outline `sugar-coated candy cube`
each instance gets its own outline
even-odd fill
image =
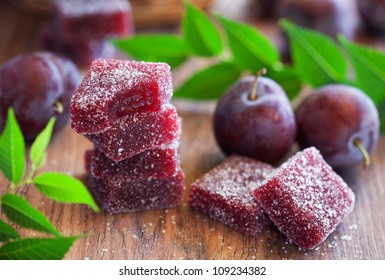
[[[175,176],[167,178],[157,179],[151,179],[129,180],[113,176],[109,178],[95,178],[90,173],[89,178],[88,188],[96,201],[104,210],[111,214],[115,214],[131,212],[153,210],[176,207],[181,201],[183,197],[185,186],[185,181],[183,172],[180,169]]]
[[[92,175],[96,178],[107,178],[111,176],[117,176],[121,178],[140,179],[144,179],[148,178],[155,179],[165,178],[175,176],[180,168],[179,153],[178,154],[179,142],[180,141],[176,140],[168,145],[164,145],[156,149],[147,150],[141,153],[120,162],[116,162],[111,160],[95,146],[92,151],[89,165],[89,169]]]
[[[93,134],[103,132],[116,125],[115,122],[121,118],[129,114],[136,113],[141,113],[151,111],[155,112],[160,110],[163,104],[167,103],[170,99],[173,91],[170,67],[164,63],[154,63],[138,62],[126,60],[104,59],[98,59],[93,62],[88,72],[75,93],[72,99],[70,110],[71,114],[72,128],[77,132],[83,134]]]
[[[232,155],[221,164],[210,171],[191,185],[189,196],[189,203],[191,207],[228,226],[238,231],[247,235],[253,235],[258,232],[270,222],[267,216],[257,202],[254,200],[252,192],[255,186],[261,183],[273,169],[270,165],[253,159],[237,155]],[[254,187],[250,187],[252,181]]]
[[[332,168],[324,161],[318,150],[312,147],[299,152],[291,158],[280,167],[271,173],[262,186],[257,187],[254,193],[254,197],[268,215],[271,220],[284,235],[293,243],[304,249],[311,249],[315,247],[327,238],[330,233],[338,226],[346,215],[352,211],[355,200],[355,195],[340,176],[334,172]]]
[[[104,40],[93,40],[88,38],[69,35],[64,35],[58,36],[55,27],[48,23],[41,28],[39,32],[39,43],[42,48],[60,54],[73,60],[77,65],[87,67],[97,58],[111,58],[115,56],[116,52],[115,48],[111,44]]]
[[[53,0],[54,18],[55,22],[58,26],[58,31],[60,30],[61,35],[74,35],[77,37],[84,37],[96,39],[103,39],[107,36],[127,36],[133,34],[133,28],[132,9],[128,0],[111,0],[107,1],[103,0]]]
[[[94,145],[98,147],[109,159],[116,161],[121,161],[150,149],[154,149],[170,143],[180,138],[181,132],[181,121],[174,106],[170,104],[164,104],[159,112],[153,112],[137,113],[121,118],[114,123],[114,125],[104,132],[96,134],[85,134],[86,137],[92,141]]]

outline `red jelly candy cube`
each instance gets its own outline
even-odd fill
[[[308,148],[296,154],[270,175],[263,185],[258,187],[254,192],[254,197],[268,215],[271,220],[284,235],[293,243],[304,249],[309,249],[313,248],[325,240],[328,236],[340,223],[346,215],[352,211],[355,199],[355,195],[339,175],[337,175],[329,165],[324,160],[317,149],[313,148]]]
[[[258,184],[262,182],[273,169],[270,165],[245,157],[236,155],[232,155],[221,164],[193,183],[190,190],[189,197],[189,203],[191,207],[228,226],[238,231],[247,235],[254,235],[270,222],[267,216],[257,202],[254,200],[252,192],[254,188],[250,187],[250,183]]]
[[[120,161],[141,153],[149,149],[154,149],[169,144],[179,138],[181,133],[181,121],[174,106],[170,104],[165,104],[160,111],[154,112],[138,113],[124,117],[115,122],[113,126],[106,131],[98,134],[86,134],[85,136],[89,139],[110,159],[116,161]]]
[[[104,58],[111,58],[115,56],[116,52],[114,47],[106,41],[102,40],[94,40],[83,37],[77,37],[69,35],[65,35],[57,36],[57,32],[53,26],[49,23],[41,28],[39,32],[39,44],[43,49],[58,53],[73,60],[77,64],[81,66],[89,66],[95,59],[103,57]]]
[[[75,35],[78,37],[89,37],[95,39],[100,39],[110,35],[121,36],[127,36],[133,33],[132,9],[128,0],[112,0],[108,1],[102,0],[54,0],[54,7],[55,19],[62,34],[67,35]]]
[[[153,179],[157,179],[171,177],[175,176],[180,168],[179,156],[178,151],[179,141],[175,141],[171,144],[162,146],[160,148],[148,150],[122,161],[116,162],[111,160],[96,147],[92,151],[90,157],[89,165],[88,169],[95,178],[105,178],[107,179],[112,176],[117,176],[122,178],[139,179],[144,179],[148,178]]]
[[[137,62],[125,60],[105,59],[99,59],[93,62],[88,72],[75,93],[72,99],[70,110],[72,127],[76,132],[84,134],[91,134],[103,132],[114,126],[116,121],[120,118],[134,112],[138,112],[159,111],[163,104],[167,103],[170,99],[173,92],[170,68],[166,63],[155,63]]]
[[[98,204],[106,211],[111,214],[115,214],[140,211],[152,210],[175,207],[180,204],[184,191],[185,186],[183,173],[180,169],[175,176],[167,178],[157,179],[147,179],[133,180],[123,179],[113,175],[109,178],[96,178],[90,175],[88,187]]]

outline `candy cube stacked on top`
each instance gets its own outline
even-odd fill
[[[43,48],[60,53],[71,58],[80,65],[87,66],[95,59],[101,57],[109,57],[113,56],[114,51],[113,47],[104,40],[110,37],[126,37],[133,34],[133,23],[131,6],[128,0],[112,0],[108,1],[100,0],[53,0],[53,9],[54,13],[51,20],[42,29],[40,33],[40,42]]]
[[[112,214],[136,211],[175,207],[180,203],[184,190],[184,175],[180,167],[179,154],[179,141],[181,133],[181,120],[178,116],[175,107],[168,103],[173,93],[170,67],[164,63],[149,63],[124,60],[104,59],[98,59],[92,63],[88,72],[72,98],[70,111],[72,128],[92,141],[95,149],[86,153],[86,165],[89,172],[89,189],[104,210]]]

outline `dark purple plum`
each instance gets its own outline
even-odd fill
[[[332,37],[334,37],[339,34],[343,34],[346,38],[353,39],[358,29],[359,23],[359,16],[356,2],[353,0],[281,0],[277,9],[277,16],[281,18],[285,18],[299,25],[317,30],[326,34]]]
[[[295,138],[296,131],[296,127],[294,114],[287,96],[281,87],[274,81],[265,77],[258,77],[249,76],[241,79],[227,90],[222,97],[217,106],[214,115],[214,131],[217,142],[223,151],[227,154],[235,153],[254,158],[269,163],[276,163],[284,157],[292,145]]]
[[[365,26],[370,33],[376,34],[385,35],[385,0],[357,0],[359,11],[362,17]]]
[[[365,93],[358,89],[351,86],[341,85],[335,84],[322,87],[309,95],[300,105],[296,111],[296,117],[298,133],[297,138],[299,144],[301,148],[313,146],[319,149],[324,158],[331,166],[336,168],[348,166],[363,162],[368,163],[369,159],[368,154],[370,154],[375,150],[379,136],[379,118],[377,109],[371,100]]]
[[[54,130],[56,131],[64,127],[69,122],[69,106],[71,97],[80,81],[80,74],[72,62],[67,59],[45,52],[38,52],[36,53],[20,55],[10,60],[1,66],[0,71],[0,131],[3,129],[8,109],[12,107],[25,138],[29,141],[33,140],[44,127],[52,116],[56,116],[56,122]]]
[[[274,16],[276,8],[278,3],[282,1],[283,0],[254,0],[252,3],[252,8],[256,13],[257,16],[263,18],[270,18]]]

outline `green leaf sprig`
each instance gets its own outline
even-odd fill
[[[14,228],[3,220],[0,220],[0,259],[62,259],[73,243],[80,236],[63,237],[60,233],[44,214],[31,205],[24,197],[13,193],[16,189],[32,184],[47,197],[53,200],[64,203],[78,203],[90,206],[96,213],[100,210],[82,182],[68,175],[59,173],[41,173],[36,176],[37,170],[44,166],[46,156],[46,150],[49,144],[55,121],[54,117],[50,120],[44,130],[40,133],[32,144],[30,150],[30,156],[31,166],[29,174],[25,175],[26,164],[24,139],[12,108],[9,108],[5,127],[0,137],[0,169],[6,178],[10,181],[9,188],[0,197],[1,212],[12,222],[22,227],[46,233],[52,236],[44,238],[22,238]]]
[[[300,92],[304,85],[315,88],[332,83],[340,83],[356,86],[365,92],[378,107],[381,119],[385,120],[385,65],[385,53],[366,46],[359,45],[341,37],[336,41],[316,31],[300,27],[285,20],[281,20],[281,25],[287,35],[291,52],[292,65],[285,65],[281,60],[279,52],[272,42],[253,26],[224,17],[220,15],[209,16],[199,10],[187,1],[185,1],[185,12],[182,22],[181,35],[169,34],[156,34],[136,35],[129,38],[112,40],[113,44],[135,59],[147,61],[160,61],[168,63],[174,68],[179,66],[192,57],[210,58],[215,63],[193,74],[179,87],[175,90],[174,97],[196,100],[218,99],[227,87],[236,81],[241,75],[255,73],[262,68],[267,68],[267,76],[275,80],[284,88],[290,99],[294,99]],[[381,130],[385,134],[385,121]]]

